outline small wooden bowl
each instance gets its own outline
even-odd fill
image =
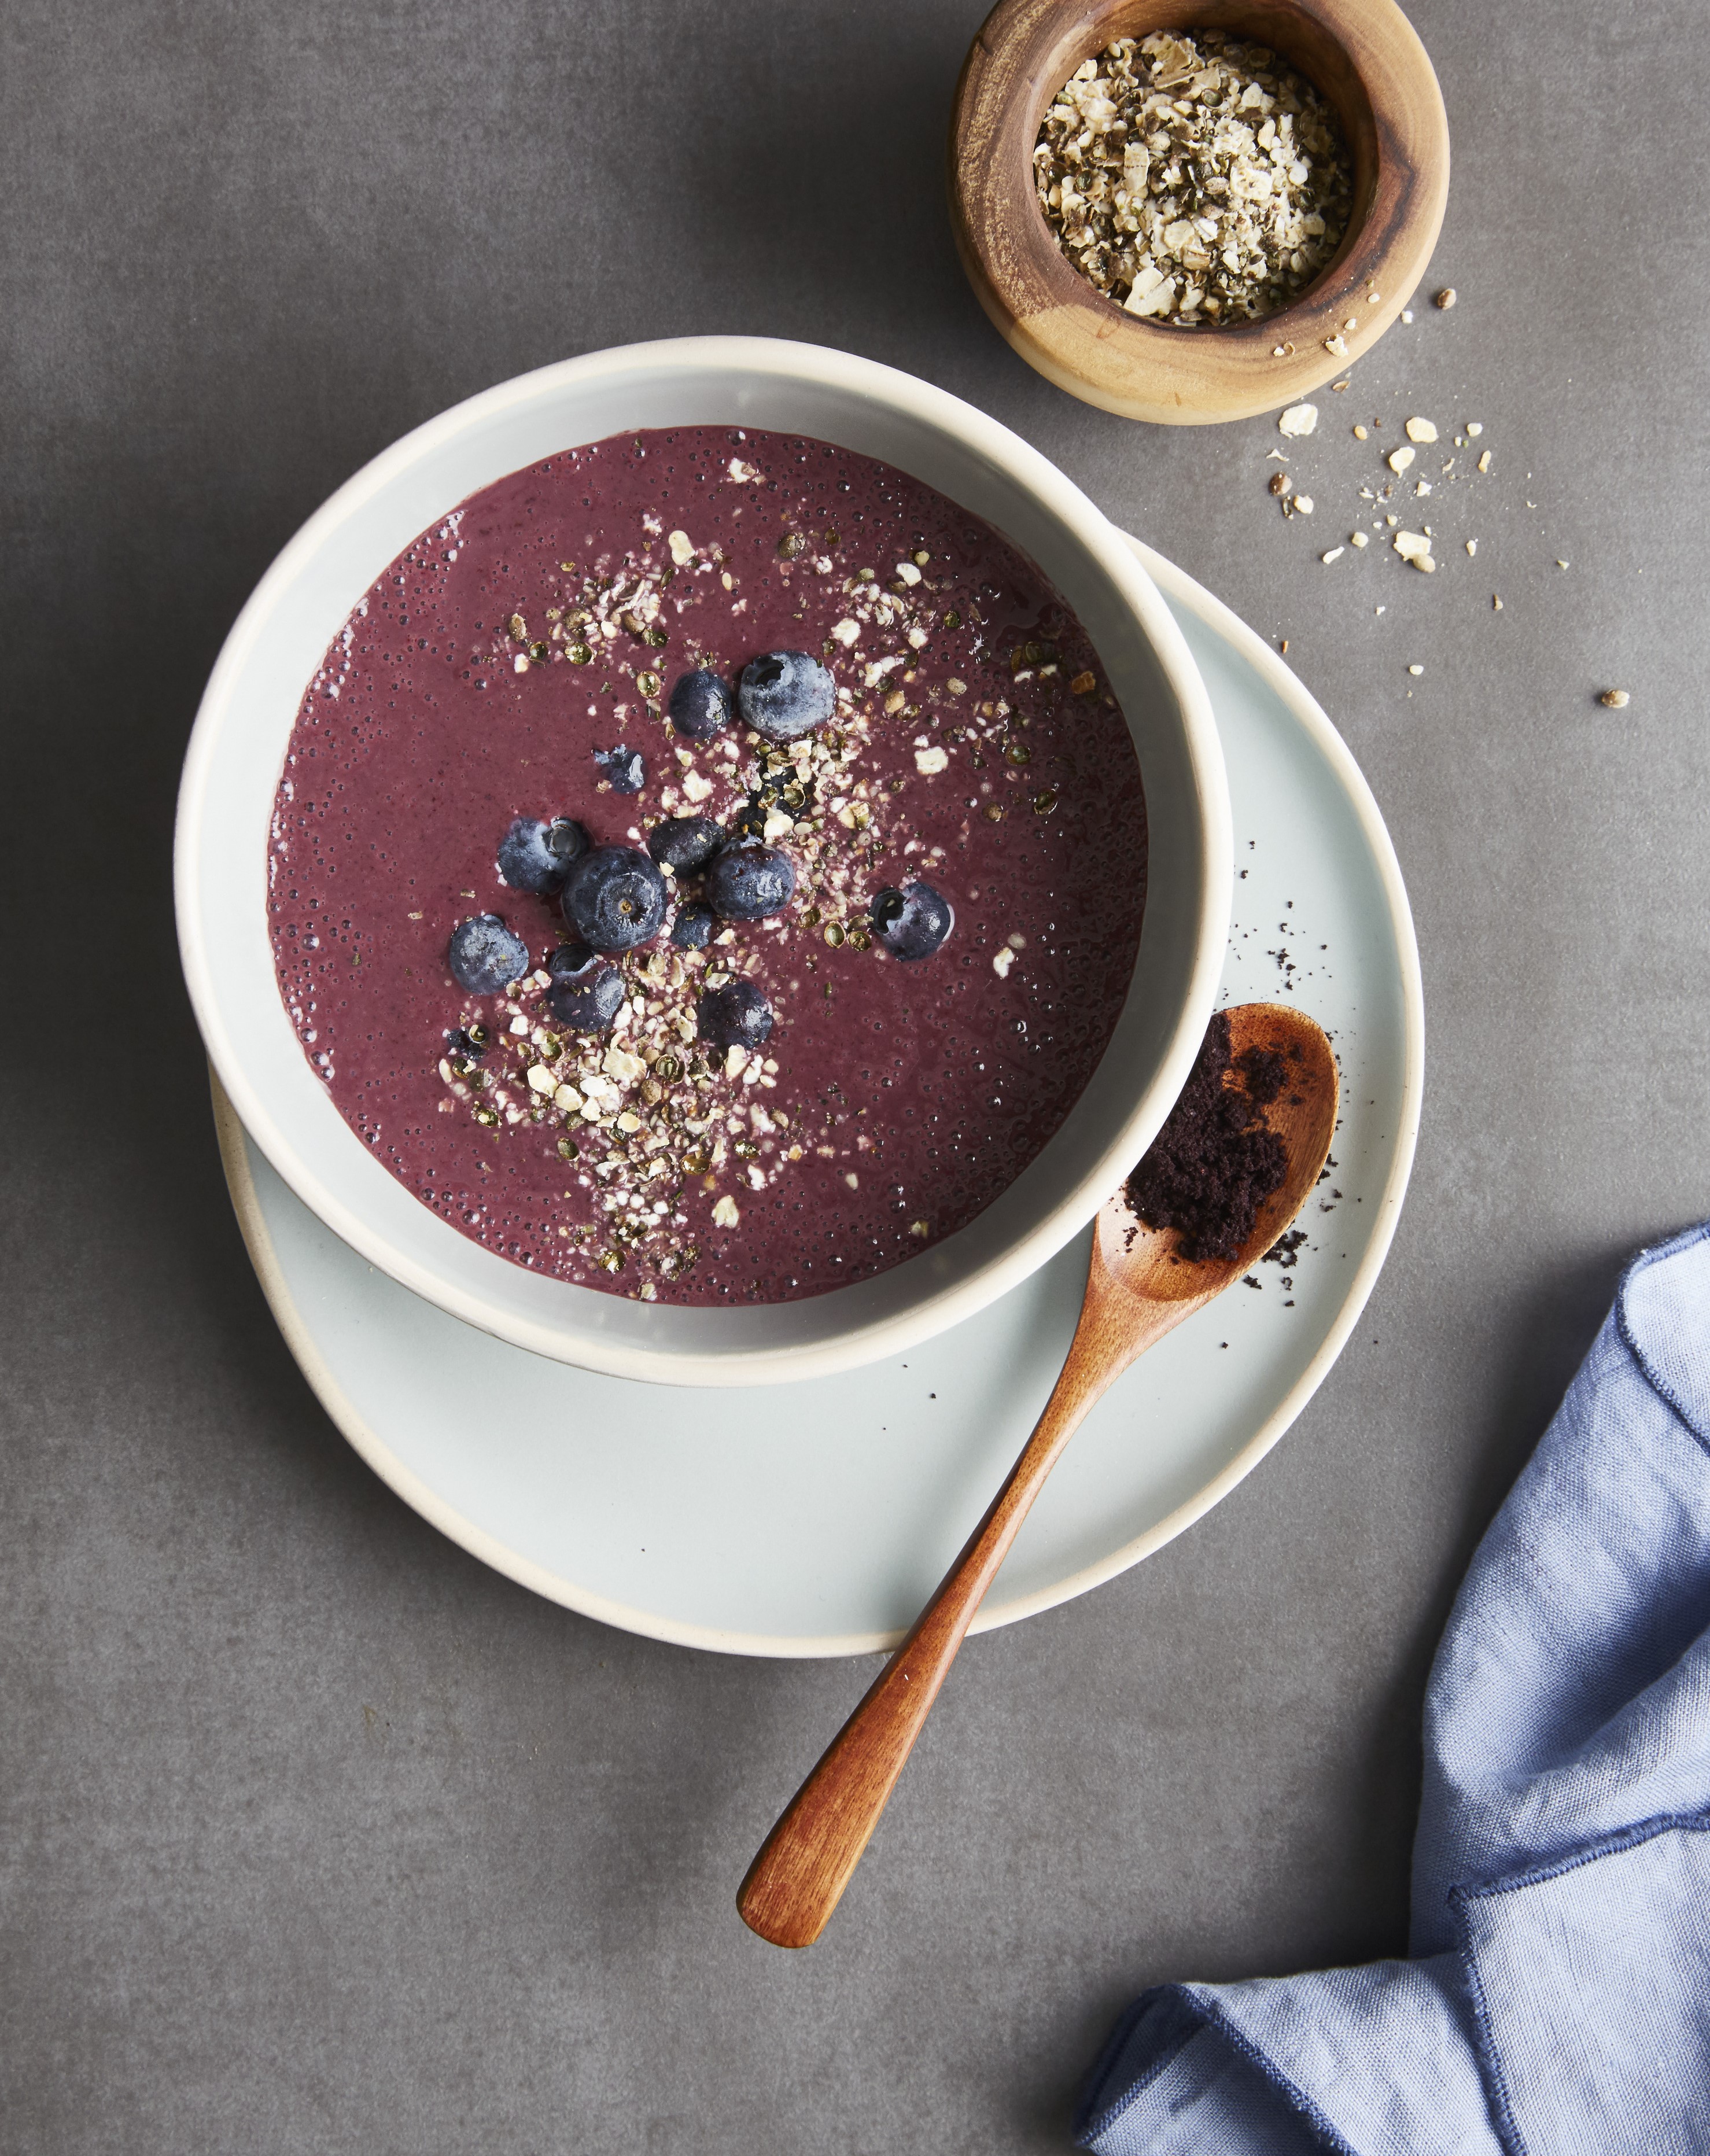
[[[1435,245],[1446,202],[1450,157],[1446,116],[1434,69],[1420,40],[1393,0],[1000,0],[973,42],[958,85],[949,147],[952,220],[959,254],[978,298],[1009,344],[1049,379],[1083,400],[1127,416],[1171,425],[1243,418],[1288,404],[1343,372],[1375,343],[1411,295]],[[1077,67],[1117,38],[1207,28],[1223,29],[1271,48],[1312,81],[1336,110],[1354,158],[1353,210],[1337,255],[1297,301],[1261,321],[1185,330],[1164,327],[1133,316],[1093,287],[1063,254],[1037,203],[1033,154],[1044,110]],[[1346,350],[1328,352],[1325,341],[1340,336]]]

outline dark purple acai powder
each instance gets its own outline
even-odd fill
[[[1189,1261],[1235,1260],[1252,1233],[1259,1206],[1282,1184],[1287,1160],[1282,1140],[1264,1125],[1261,1110],[1278,1096],[1288,1078],[1288,1054],[1256,1045],[1234,1057],[1229,1016],[1220,1012],[1214,1016],[1187,1084],[1157,1139],[1129,1177],[1126,1188],[1129,1206],[1148,1227],[1179,1230],[1179,1255]]]

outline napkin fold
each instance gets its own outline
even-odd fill
[[[1410,1958],[1276,1979],[1162,1985],[1144,1992],[1118,2024],[1091,2077],[1075,2127],[1079,2145],[1114,2156],[1304,2156],[1326,2148],[1353,2156],[1703,2156],[1710,2148],[1710,1223],[1641,1254],[1555,1418],[1477,1550],[1435,1658],[1425,1702],[1425,1789],[1415,1849]]]

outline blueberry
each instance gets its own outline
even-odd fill
[[[666,886],[658,868],[645,853],[636,848],[604,845],[586,853],[573,865],[563,890],[560,906],[567,925],[594,950],[620,952],[649,942],[659,933],[667,906]]]
[[[717,919],[710,906],[696,901],[679,906],[669,939],[677,947],[689,949],[705,948],[711,940]]]
[[[711,670],[701,669],[680,676],[672,686],[667,708],[670,721],[676,732],[690,741],[702,742],[712,739],[727,727],[732,717],[732,696],[725,682]]]
[[[681,875],[692,874],[702,869],[725,843],[727,834],[716,822],[704,817],[691,816],[669,819],[656,825],[648,835],[648,850],[655,862]]]
[[[450,971],[460,985],[472,994],[494,993],[511,985],[529,969],[527,944],[496,915],[484,914],[461,921],[451,935],[448,955]]]
[[[790,901],[796,887],[795,867],[787,854],[749,839],[720,853],[705,880],[706,896],[716,911],[728,920],[757,920],[777,915]]]
[[[626,795],[639,793],[646,783],[646,766],[641,752],[625,745],[594,752],[594,762],[615,793]]]
[[[714,1048],[725,1050],[732,1046],[756,1050],[770,1036],[775,1021],[773,1009],[764,993],[749,980],[738,978],[702,995],[696,1009],[697,1037]]]
[[[876,937],[884,949],[896,959],[907,962],[922,959],[934,953],[951,933],[955,918],[951,903],[927,884],[915,880],[901,889],[887,888],[876,894],[870,906]]]
[[[519,817],[513,821],[498,846],[497,865],[501,879],[513,889],[550,895],[560,889],[572,864],[588,846],[588,834],[580,824],[565,817],[550,820]]]
[[[547,961],[547,969],[553,978],[545,999],[555,1019],[570,1030],[588,1034],[609,1029],[625,998],[625,986],[620,971],[579,942],[561,945]]]
[[[830,718],[834,706],[834,682],[829,670],[810,655],[799,650],[768,653],[751,661],[741,675],[737,701],[745,722],[770,741],[783,742],[806,735]]]
[[[547,837],[547,847],[567,875],[570,867],[588,848],[591,842],[588,832],[579,822],[566,817],[557,817],[551,821]]]

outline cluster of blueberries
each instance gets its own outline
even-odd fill
[[[711,819],[692,815],[662,821],[649,833],[646,848],[594,844],[576,819],[516,818],[499,843],[497,867],[506,886],[556,900],[572,937],[548,958],[547,1002],[556,1020],[573,1033],[597,1033],[610,1028],[628,991],[610,957],[654,941],[664,927],[670,895],[662,870],[701,879],[702,897],[677,905],[669,937],[679,948],[704,948],[719,921],[762,921],[782,911],[796,891],[796,869],[788,855],[752,836],[737,837]],[[829,670],[806,653],[782,650],[756,658],[743,670],[735,696],[720,676],[703,668],[680,676],[671,690],[667,709],[675,732],[697,743],[716,738],[735,714],[766,740],[780,743],[802,737],[832,716],[835,686]],[[483,914],[462,921],[451,936],[448,961],[455,980],[471,994],[498,993],[521,978],[531,966],[527,942],[496,914]],[[950,903],[923,882],[877,893],[870,909],[876,940],[896,959],[914,962],[937,950],[954,924]],[[697,1009],[697,1036],[715,1049],[758,1047],[771,1034],[774,1016],[768,999],[752,983],[739,978],[702,995]],[[639,792],[646,774],[640,752],[623,747],[600,752],[596,761],[617,792]]]

